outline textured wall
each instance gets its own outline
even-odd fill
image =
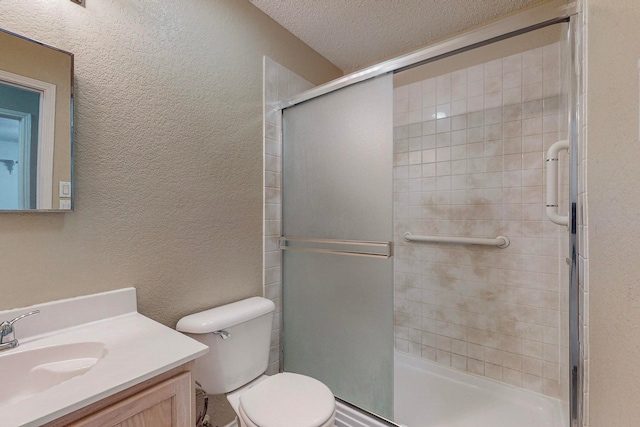
[[[618,427],[637,426],[640,418],[640,369],[637,364],[640,351],[640,194],[638,186],[638,173],[640,162],[640,144],[638,140],[638,59],[640,55],[640,34],[638,30],[640,19],[640,3],[636,0],[587,0],[587,9],[588,135],[588,171],[589,261],[585,268],[589,268],[590,374],[589,390],[590,400],[589,422],[592,427]]]
[[[76,82],[75,212],[66,214],[3,214],[0,223],[2,309],[129,286],[138,288],[140,312],[171,326],[184,314],[262,292],[262,208],[263,156],[262,133],[262,59],[265,54],[316,84],[338,77],[341,72],[249,3],[235,0],[190,0],[175,2],[127,0],[89,0],[85,9],[69,1],[3,0],[0,4],[0,26],[74,53]]]

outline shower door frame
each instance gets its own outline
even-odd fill
[[[570,427],[582,427],[583,381],[583,356],[581,350],[581,330],[579,316],[579,287],[577,213],[578,185],[578,134],[579,114],[578,109],[580,72],[577,42],[578,21],[579,13],[574,4],[568,5],[564,0],[555,0],[532,9],[521,12],[497,22],[443,41],[429,47],[374,65],[303,92],[287,100],[281,102],[278,108],[281,115],[284,109],[383,74],[400,72],[448,57],[556,24],[568,23],[567,39],[569,55],[569,97],[568,112],[570,149],[569,184],[570,191],[569,200],[569,256],[567,260],[569,267],[569,384],[570,390],[569,403]],[[366,410],[341,400],[344,404],[368,413],[383,423],[395,426],[399,425]],[[282,336],[280,342],[280,372],[283,368]]]

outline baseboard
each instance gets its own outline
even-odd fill
[[[236,420],[235,418],[232,422],[222,427],[237,427],[239,426],[237,417]]]

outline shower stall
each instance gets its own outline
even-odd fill
[[[475,426],[564,427],[580,425],[581,369],[578,328],[575,215],[576,181],[576,114],[575,29],[570,12],[552,3],[543,12],[525,13],[304,92],[279,105],[277,124],[282,131],[281,166],[275,167],[281,216],[276,248],[271,240],[271,260],[281,266],[282,293],[273,294],[282,304],[282,317],[273,333],[279,369],[313,376],[331,387],[339,402],[338,426],[389,425],[467,427]],[[369,424],[341,414],[370,413]]]

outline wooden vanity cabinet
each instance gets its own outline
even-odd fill
[[[79,410],[45,425],[44,427],[189,427],[195,425],[195,395],[194,384],[191,374],[191,364],[187,364],[158,376]]]

